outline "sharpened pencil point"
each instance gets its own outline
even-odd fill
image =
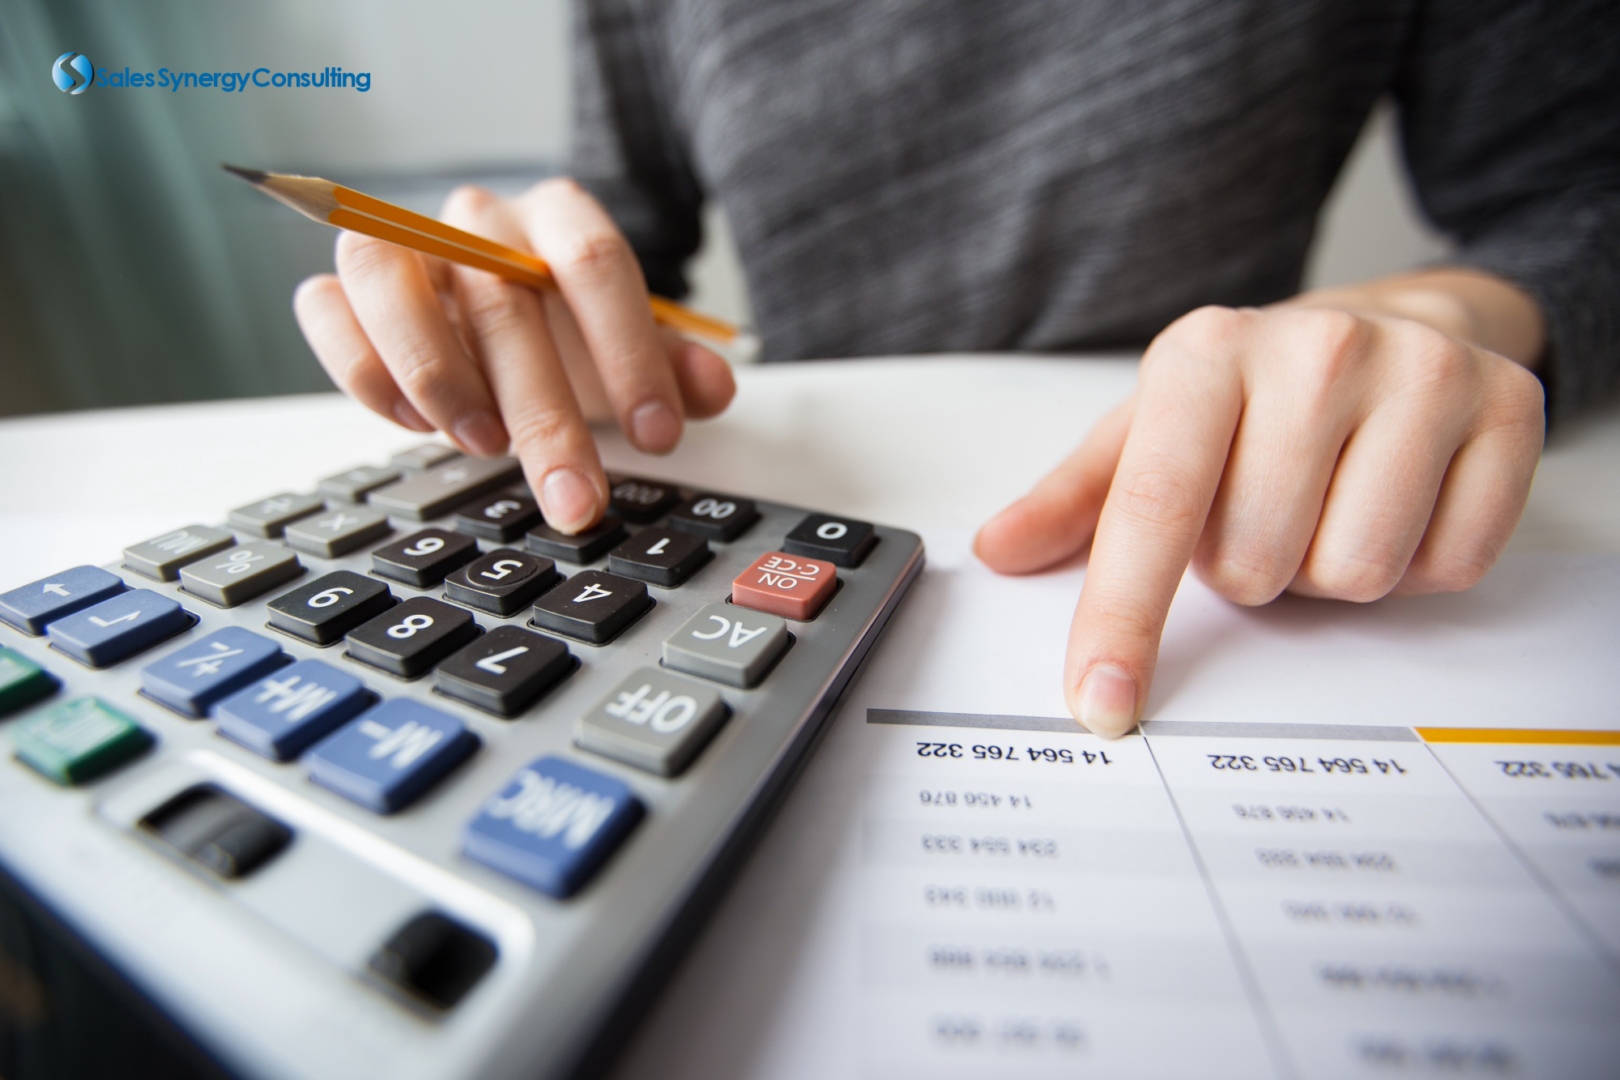
[[[221,168],[226,171],[238,176],[251,183],[257,185],[264,183],[269,178],[270,174],[260,170],[242,168],[226,163],[221,163]]]

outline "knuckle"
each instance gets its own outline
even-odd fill
[[[1406,364],[1414,391],[1427,397],[1450,398],[1456,394],[1458,383],[1471,377],[1473,366],[1473,355],[1467,347],[1436,331],[1424,329],[1417,334],[1407,355]]]
[[[622,236],[610,231],[590,231],[573,238],[563,244],[558,256],[552,260],[565,273],[572,277],[592,279],[611,276],[623,271],[633,260],[629,247]]]
[[[1147,467],[1136,470],[1109,496],[1128,514],[1155,527],[1186,527],[1197,524],[1204,512],[1206,497],[1195,482],[1180,469],[1168,463],[1150,463]]]
[[[1304,351],[1310,362],[1309,368],[1317,386],[1327,390],[1336,387],[1348,376],[1358,369],[1367,354],[1373,329],[1371,322],[1349,312],[1324,309],[1298,313],[1301,320],[1299,332]]]
[[[1215,305],[1207,305],[1183,315],[1161,331],[1145,352],[1140,368],[1144,383],[1155,376],[1176,380],[1178,366],[1184,364],[1205,364],[1233,359],[1241,354],[1241,343],[1251,327],[1253,312]]]
[[[583,427],[569,409],[537,402],[527,404],[518,408],[505,410],[503,418],[512,437],[514,446],[549,461],[576,457]]]
[[[469,219],[480,215],[498,202],[498,197],[486,189],[473,184],[462,184],[453,189],[446,198],[442,208],[441,216],[445,219]]]
[[[1212,589],[1230,601],[1245,606],[1257,606],[1271,602],[1288,586],[1296,570],[1281,553],[1260,544],[1236,549],[1200,551],[1194,565],[1201,579]]]
[[[383,271],[401,254],[401,250],[386,242],[348,230],[339,232],[335,250],[335,262],[340,278],[356,281],[369,279]]]
[[[1423,569],[1422,580],[1425,591],[1434,592],[1460,592],[1472,588],[1482,580],[1493,566],[1494,560],[1488,553],[1480,552],[1454,552],[1432,558]]]
[[[398,384],[415,403],[436,402],[441,399],[454,374],[454,365],[450,360],[427,348],[410,348],[391,358],[388,366]]]
[[[520,287],[480,274],[485,280],[468,280],[461,296],[462,312],[472,327],[481,335],[492,337],[506,337],[523,327],[538,314],[533,301],[533,295]]]
[[[1306,577],[1315,588],[1327,597],[1358,603],[1367,603],[1381,598],[1393,590],[1403,576],[1406,560],[1399,558],[1388,546],[1369,543],[1366,549],[1360,552],[1312,560]]]

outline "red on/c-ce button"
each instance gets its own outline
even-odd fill
[[[795,620],[812,619],[830,598],[836,587],[836,569],[832,563],[776,552],[767,552],[733,580],[732,601],[737,605]]]

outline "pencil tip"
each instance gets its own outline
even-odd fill
[[[256,185],[261,184],[269,179],[270,174],[260,170],[242,168],[225,163],[221,163],[221,168]]]

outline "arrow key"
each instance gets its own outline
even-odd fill
[[[0,595],[0,619],[20,630],[38,636],[52,622],[122,593],[127,587],[118,576],[94,566],[84,565],[41,579]]]
[[[518,627],[501,625],[458,652],[437,667],[437,688],[440,692],[498,716],[511,717],[522,711],[576,667],[576,660],[562,642]]]

